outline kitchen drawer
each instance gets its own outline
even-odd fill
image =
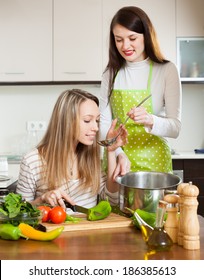
[[[185,177],[192,178],[203,178],[204,181],[204,160],[202,159],[187,159],[185,160],[184,161],[184,167]]]
[[[185,183],[187,183],[191,181],[193,185],[196,185],[199,189],[199,194],[200,196],[204,196],[204,180],[203,178],[199,178],[185,177]]]
[[[176,170],[183,170],[184,172],[184,180],[187,180],[187,178],[190,178],[192,182],[193,178],[202,178],[204,181],[204,159],[182,159],[176,160],[178,159],[173,159],[173,169]]]
[[[173,170],[183,170],[184,168],[184,161],[181,159],[173,159],[172,163],[173,161]]]
[[[199,201],[198,210],[198,214],[204,216],[204,159],[173,159],[173,169],[176,170],[183,170],[184,176],[183,182],[187,183],[191,181],[191,182],[199,188],[198,203]]]
[[[199,202],[198,207],[198,212],[197,210],[198,215],[200,215],[204,217],[204,196],[199,196],[198,199],[198,204]]]
[[[204,178],[199,178],[185,177],[185,182],[187,182],[192,181],[193,185],[196,185],[199,189],[199,194],[197,199],[199,203],[198,208],[197,214],[198,213],[200,215],[204,216]]]

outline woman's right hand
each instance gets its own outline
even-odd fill
[[[47,203],[54,207],[58,205],[66,209],[66,207],[64,201],[65,200],[74,205],[75,204],[73,200],[67,195],[67,193],[60,188],[55,190],[49,191],[45,193],[41,196],[41,199],[43,203]]]
[[[153,125],[153,116],[147,112],[147,111],[144,107],[140,106],[141,107],[134,107],[127,113],[127,117],[128,116],[137,124],[143,125],[152,129]]]
[[[119,147],[123,146],[128,143],[127,135],[128,137],[128,133],[124,125],[120,125],[119,128],[115,129],[117,123],[117,119],[114,119],[109,130],[108,131],[106,138],[107,139],[113,138],[117,136],[120,131],[120,135],[117,138],[116,142],[110,146],[107,147],[107,150],[110,151],[114,151]]]

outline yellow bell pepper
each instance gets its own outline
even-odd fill
[[[43,241],[49,241],[53,240],[59,236],[62,232],[64,229],[64,227],[62,226],[48,232],[43,232],[35,229],[31,226],[27,224],[23,223],[20,223],[18,226],[21,231],[21,232],[26,238],[34,240]]]

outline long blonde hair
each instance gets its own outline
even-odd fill
[[[50,121],[46,132],[43,138],[37,147],[43,163],[43,170],[42,174],[44,182],[47,184],[49,189],[54,189],[68,182],[71,176],[69,166],[71,158],[70,157],[75,153],[77,156],[79,177],[82,188],[92,187],[93,193],[97,193],[100,185],[100,149],[95,140],[93,145],[88,146],[81,143],[78,143],[76,148],[76,140],[79,134],[79,106],[88,99],[93,100],[99,107],[99,101],[97,97],[85,91],[77,89],[65,90],[59,97],[54,107]],[[97,134],[97,140],[98,138],[98,132]]]

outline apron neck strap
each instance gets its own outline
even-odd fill
[[[149,74],[147,87],[147,91],[150,93],[151,82],[152,76],[153,63],[150,59],[150,65]]]

